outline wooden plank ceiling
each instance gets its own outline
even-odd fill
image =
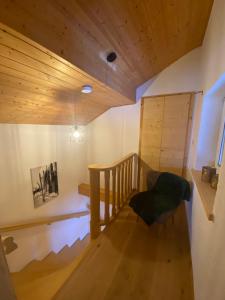
[[[132,104],[132,101],[74,66],[68,62],[32,41],[2,24],[0,24],[0,123],[7,123],[46,124],[86,124],[111,107],[121,105]],[[91,84],[93,87],[93,93],[89,94],[81,94],[81,87],[86,84]]]
[[[201,45],[203,40],[212,5],[213,0],[105,0],[0,0],[0,21],[25,36],[19,35],[6,27],[1,26],[0,48],[0,76],[1,100],[0,122],[51,124],[64,124],[81,123],[85,124],[112,106],[128,104],[134,101],[136,87],[156,74],[191,50]],[[94,85],[94,93],[90,95],[81,95],[80,90],[81,86],[88,83]],[[118,57],[114,63],[107,63],[106,56],[111,51],[115,51]],[[76,101],[77,114],[73,106]],[[3,103],[7,105],[7,111]]]

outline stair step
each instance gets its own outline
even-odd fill
[[[86,234],[86,235],[80,242],[82,246],[87,246],[90,242],[90,233]]]
[[[79,263],[87,248],[90,241],[90,234],[87,234],[83,240],[78,239],[71,247],[66,246],[57,254],[53,252],[49,253],[42,261],[35,260],[28,264],[22,271],[11,274],[13,282],[15,287],[18,300],[29,300],[32,294],[32,300],[40,299],[45,300],[50,300],[55,294],[74,270]]]
[[[79,263],[80,260],[79,255],[75,260],[63,268],[44,274],[37,278],[35,273],[33,276],[28,278],[25,276],[21,281],[22,274],[18,277],[12,276],[13,282],[16,290],[17,300],[30,300],[32,294],[32,300],[50,300],[62,286],[74,270]]]
[[[66,261],[65,257],[69,256],[68,255],[67,253],[69,248],[70,247],[66,246],[57,254],[53,252],[49,253],[42,261],[35,260],[28,264],[22,271],[15,273],[15,276],[17,276],[29,281],[32,277],[38,278],[49,274],[61,268],[66,266],[69,262],[71,262],[74,257],[69,257],[71,258]],[[64,258],[63,260],[63,255],[60,253],[64,253]],[[23,276],[20,276],[21,273],[23,273]]]

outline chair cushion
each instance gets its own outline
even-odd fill
[[[189,200],[191,192],[189,183],[183,178],[179,176],[169,173],[163,172],[159,177],[153,189],[152,190],[138,193],[132,197],[129,204],[138,215],[149,225],[155,222],[161,215],[165,213],[173,210],[177,208],[182,200]]]
[[[162,172],[157,181],[153,189],[154,192],[158,192],[158,193],[166,195],[170,197],[176,198],[177,201],[181,200],[185,200],[189,201],[191,194],[190,185],[188,181],[184,178],[180,176],[170,173],[166,172]]]

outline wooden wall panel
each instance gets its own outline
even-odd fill
[[[184,151],[174,149],[166,148],[168,149],[164,148],[166,149],[162,149],[160,155],[160,164],[159,162],[160,168],[158,169],[162,172],[170,172],[178,175],[182,175],[184,170],[183,171],[184,157]]]
[[[146,189],[146,175],[150,168],[156,170],[160,170],[160,162],[162,135],[163,127],[164,105],[164,101],[165,103],[164,97],[154,97],[150,100],[146,100],[142,101],[142,111],[141,124],[140,147],[140,152],[139,154],[141,159],[142,165],[141,179],[142,185],[142,189]]]
[[[0,21],[57,54],[86,72],[129,98],[135,98],[135,88],[158,73],[170,64],[202,43],[213,2],[213,0],[166,0],[160,1],[140,0],[114,0],[110,1],[98,0],[37,0],[0,0]],[[111,51],[116,51],[118,55],[116,62],[112,64],[106,63],[106,55]]]
[[[141,158],[145,163],[153,168],[157,169],[159,168],[160,152],[161,145],[162,127],[164,107],[164,97],[155,97],[150,101],[146,101],[142,102],[143,107],[142,108],[143,113],[142,117],[141,140],[140,144]]]
[[[113,106],[125,105],[134,103],[135,102],[122,95],[84,72],[65,60],[41,46],[4,25],[0,23],[0,123],[46,124],[86,124]],[[93,87],[93,93],[89,94],[81,94],[81,87],[86,84],[91,84]]]
[[[162,140],[161,147],[163,148],[178,149],[183,151],[185,146],[186,138],[186,131],[187,127],[189,110],[190,100],[190,94],[184,94],[180,95],[176,95],[166,96],[165,99],[164,114],[163,125]]]
[[[142,190],[146,190],[146,175],[151,168],[157,171],[166,172],[171,172],[178,175],[182,175],[184,170],[185,161],[186,147],[188,145],[187,140],[190,136],[188,133],[189,124],[190,106],[192,95],[190,92],[185,94],[179,94],[154,97],[147,97],[142,100],[141,125],[140,142],[141,172],[140,177]]]
[[[183,173],[185,149],[187,136],[188,124],[189,108],[190,106],[191,94],[183,94],[179,95],[165,96],[164,114],[162,134],[161,152],[160,159],[160,171],[165,171],[174,173],[178,175],[182,175]]]

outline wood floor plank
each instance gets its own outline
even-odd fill
[[[84,300],[88,299],[97,300],[110,300],[114,299],[121,300],[133,299],[138,300],[194,300],[193,291],[192,269],[186,218],[184,204],[176,212],[174,222],[171,217],[165,224],[155,224],[149,227],[136,217],[129,207],[126,206],[116,221],[109,226],[100,236],[92,250],[88,254],[77,270],[72,274],[70,278],[55,298],[57,300],[70,300],[75,299]]]

